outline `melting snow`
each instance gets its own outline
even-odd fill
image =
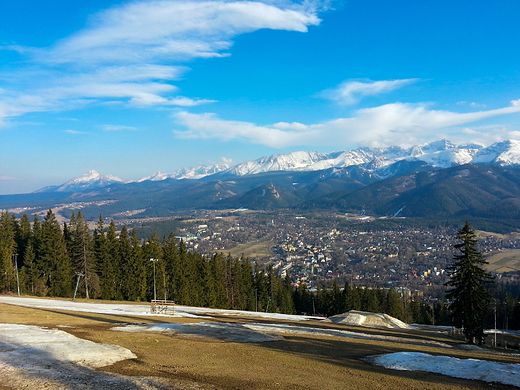
[[[474,359],[461,359],[443,356],[435,356],[424,353],[400,352],[389,354],[369,357],[366,360],[374,364],[382,366],[391,369],[413,371],[422,371],[446,375],[459,378],[481,380],[487,382],[493,382],[516,386],[520,386],[520,365],[514,364],[506,364]]]
[[[136,358],[132,352],[119,346],[99,344],[77,338],[61,330],[22,325],[0,324],[0,367],[2,383],[14,388],[103,388],[120,389],[161,388],[154,380],[143,378],[124,378],[91,369],[107,365],[123,359]],[[112,328],[120,331],[143,332],[160,332],[183,333],[215,338],[222,341],[245,342],[258,342],[280,340],[279,334],[304,334],[323,337],[337,337],[379,340],[437,347],[449,349],[450,345],[430,340],[420,340],[326,328],[278,324],[205,322],[196,324],[149,324]],[[520,386],[520,365],[469,359],[459,359],[422,353],[402,352],[366,358],[368,362],[392,369],[424,371],[462,378]],[[0,302],[27,306],[110,314],[151,316],[148,305],[126,305],[91,303],[12,297],[0,297]],[[315,317],[246,312],[188,307],[177,307],[175,317],[208,317],[212,315],[251,316],[280,320],[304,321]],[[359,311],[358,322],[368,324]]]

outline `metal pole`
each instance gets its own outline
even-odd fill
[[[494,323],[495,321],[494,328],[494,345],[496,349],[497,347],[497,341],[496,337],[497,325],[497,312],[496,303],[496,299],[493,299],[495,304],[494,311]]]
[[[83,276],[84,276],[84,274],[80,272],[76,272],[77,277],[77,281],[74,294],[73,299],[74,302],[75,300],[75,299],[79,283],[80,277]]]
[[[20,290],[19,277],[17,264],[17,260],[18,254],[16,253],[14,254],[13,254],[15,266],[16,274],[17,283],[17,287],[18,297],[20,297]]]
[[[166,290],[165,275],[165,271],[163,271],[163,279],[164,295],[164,300],[166,303],[167,295]]]

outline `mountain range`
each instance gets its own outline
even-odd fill
[[[502,141],[487,147],[474,144],[455,145],[445,139],[436,142],[408,147],[366,148],[328,153],[308,152],[301,151],[264,157],[232,166],[222,163],[216,165],[182,169],[169,174],[158,173],[140,180],[128,182],[114,176],[106,176],[94,171],[58,186],[46,187],[32,194],[0,196],[1,207],[39,204],[47,207],[58,202],[91,202],[81,212],[110,217],[134,211],[134,217],[167,216],[176,211],[190,209],[276,209],[283,208],[331,210],[395,217],[412,217],[483,216],[487,218],[512,218],[520,213],[520,142],[511,140]]]

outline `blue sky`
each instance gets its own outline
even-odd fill
[[[51,0],[44,2],[21,0],[0,3],[0,194],[31,192],[47,185],[59,184],[92,170],[134,181],[158,171],[169,173],[183,167],[206,165],[222,161],[238,163],[268,155],[301,150],[331,151],[353,149],[360,146],[413,145],[446,138],[456,143],[475,142],[487,145],[505,139],[520,139],[520,4],[517,0],[485,1],[312,1],[269,0],[258,2],[157,0],[153,1]]]

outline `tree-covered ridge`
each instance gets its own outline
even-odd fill
[[[160,239],[155,233],[147,240],[140,239],[135,229],[129,230],[124,225],[119,232],[113,220],[107,225],[101,217],[92,233],[81,211],[73,214],[69,223],[61,226],[50,209],[41,222],[35,215],[32,224],[26,214],[19,219],[5,211],[0,214],[0,293],[16,293],[18,273],[21,294],[72,298],[78,280],[77,296],[110,300],[149,301],[154,298],[172,300],[179,304],[215,308],[286,313],[302,313],[329,316],[355,310],[385,313],[408,322],[422,323],[451,324],[451,317],[444,303],[440,302],[433,307],[422,300],[401,296],[395,288],[385,289],[374,286],[352,286],[348,283],[340,286],[337,280],[323,281],[316,291],[310,291],[302,281],[295,286],[288,275],[283,278],[270,266],[265,269],[243,257],[238,258],[220,253],[207,256],[187,249],[183,241],[170,234]],[[508,304],[510,328],[518,328],[520,324],[520,301],[509,296]]]
[[[255,310],[294,313],[294,306],[292,300],[293,287],[290,282],[275,274],[272,268],[260,270],[256,264],[254,268],[246,258],[235,258],[219,253],[209,257],[187,250],[185,245],[172,234],[161,239],[154,234],[146,241],[139,240],[136,230],[129,231],[124,225],[119,233],[113,220],[107,227],[101,217],[94,232],[90,233],[87,222],[80,212],[73,214],[69,223],[61,227],[50,209],[42,222],[35,216],[32,226],[25,214],[19,221],[7,212],[1,213],[0,228],[1,274],[0,292],[15,292],[17,287],[14,259],[19,271],[21,293],[42,296],[72,297],[74,288],[79,277],[78,296],[116,300],[148,301],[154,298],[174,300],[179,304],[243,310]]]

